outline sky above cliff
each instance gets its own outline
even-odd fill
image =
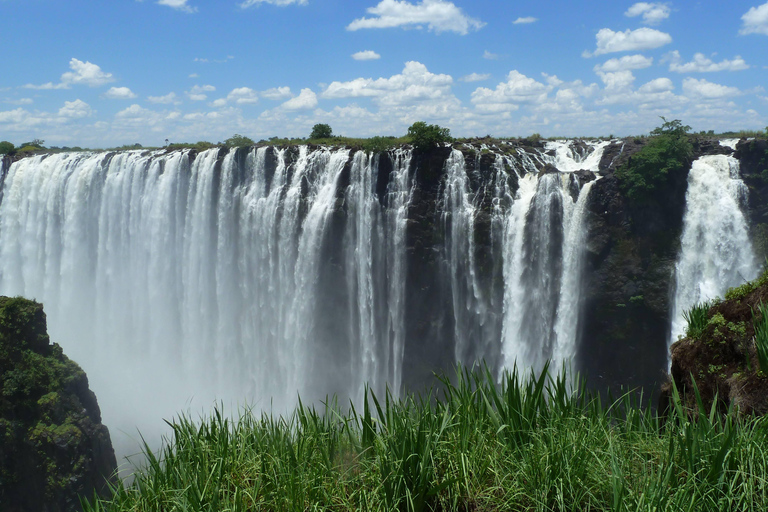
[[[418,119],[448,127],[454,136],[525,136],[536,132],[546,136],[595,136],[644,134],[660,124],[659,116],[682,120],[697,130],[764,129],[768,123],[768,4],[755,1],[596,2],[455,0],[119,0],[100,2],[80,0],[0,0],[3,70],[0,74],[0,138],[17,144],[38,137],[48,145],[104,147],[126,144],[162,145],[167,138],[172,142],[221,141],[237,132],[257,140],[274,136],[307,136],[315,123],[330,123],[335,133],[348,136],[401,135]]]

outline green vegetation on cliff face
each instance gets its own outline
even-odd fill
[[[688,325],[686,336],[671,346],[672,365],[671,376],[677,387],[683,390],[692,389],[694,382],[700,393],[700,397],[705,407],[718,407],[722,412],[732,407],[738,414],[768,414],[768,270],[755,280],[728,290],[724,298],[696,305],[687,314]]]
[[[631,201],[642,201],[648,198],[659,188],[663,187],[667,182],[670,175],[683,172],[690,167],[693,155],[693,146],[690,141],[687,134],[690,130],[690,126],[683,126],[680,120],[667,121],[663,117],[664,123],[651,132],[651,137],[646,145],[639,151],[631,156],[628,162],[616,171],[616,175],[620,182],[622,190]]]
[[[689,414],[678,395],[672,395],[671,413],[665,421],[648,408],[637,407],[628,395],[608,407],[588,394],[582,384],[571,387],[566,376],[549,375],[546,370],[539,375],[506,374],[501,387],[489,372],[458,372],[452,383],[443,378],[438,397],[377,400],[370,392],[362,408],[344,413],[331,401],[320,411],[302,406],[284,419],[245,411],[234,420],[217,411],[199,423],[183,417],[172,423],[173,433],[160,453],[149,456],[148,467],[139,470],[132,485],[118,488],[111,499],[90,504],[87,512],[246,511],[264,510],[405,511],[519,510],[524,511],[686,511],[717,510],[762,511],[768,507],[768,459],[763,455],[768,436],[768,419],[711,416],[709,410],[697,409]]]
[[[101,425],[95,398],[88,389],[87,378],[78,365],[67,358],[57,344],[50,344],[46,329],[46,319],[40,304],[21,298],[0,297],[0,445],[0,503],[6,511],[45,510],[53,512],[79,510],[79,495],[91,497],[95,490],[102,490],[106,480],[115,470],[116,464],[106,428]]]

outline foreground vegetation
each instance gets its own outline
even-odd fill
[[[688,411],[674,389],[667,422],[628,394],[609,404],[588,393],[581,381],[571,382],[563,372],[556,376],[545,370],[539,375],[506,374],[500,387],[495,384],[489,371],[460,370],[452,380],[441,379],[438,396],[379,399],[369,392],[361,411],[352,407],[345,415],[333,401],[320,410],[300,405],[291,416],[278,418],[245,410],[233,421],[218,410],[198,423],[185,416],[171,423],[174,432],[158,455],[147,450],[148,466],[138,470],[132,485],[115,487],[113,499],[85,504],[86,512],[121,511],[390,510],[652,511],[711,510],[762,511],[768,509],[768,421],[738,416],[732,411],[723,416],[702,407]]]

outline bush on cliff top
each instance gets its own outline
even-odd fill
[[[435,125],[429,125],[422,121],[414,122],[408,129],[407,135],[410,139],[412,145],[416,148],[422,150],[430,149],[439,144],[452,141],[449,129]]]
[[[690,126],[684,126],[680,120],[667,121],[662,116],[663,124],[652,131],[650,140],[641,150],[631,156],[628,162],[620,167],[616,172],[616,176],[620,181],[621,189],[631,201],[644,201],[651,197],[656,190],[662,187],[667,183],[669,176],[683,171],[690,165],[693,154],[693,147],[688,137]]]

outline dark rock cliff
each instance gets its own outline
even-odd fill
[[[80,510],[80,497],[92,498],[95,492],[106,496],[107,484],[115,477],[116,461],[107,428],[101,424],[100,412],[95,396],[88,386],[87,377],[77,364],[67,358],[58,345],[50,343],[47,333],[46,318],[41,304],[21,298],[0,297],[0,438],[2,445],[0,452],[0,508],[5,512],[67,512]]]

